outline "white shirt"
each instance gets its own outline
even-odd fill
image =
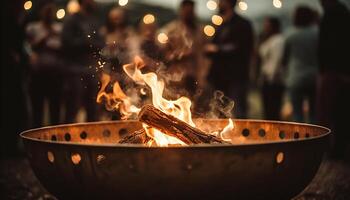
[[[259,54],[261,58],[262,64],[261,72],[263,76],[268,80],[266,81],[272,82],[274,81],[276,74],[280,69],[283,55],[284,47],[284,38],[282,34],[275,34],[269,38],[261,44],[259,50]]]

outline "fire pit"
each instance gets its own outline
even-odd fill
[[[182,146],[155,147],[138,144],[118,144],[119,140],[126,135],[142,128],[142,124],[137,121],[126,121],[87,123],[55,126],[31,130],[21,133],[30,162],[36,175],[43,185],[53,194],[60,199],[200,199],[290,199],[302,191],[314,176],[321,162],[329,138],[330,130],[323,127],[305,124],[269,121],[249,120],[235,120],[235,128],[230,130],[226,136],[232,140],[234,144],[201,144]],[[206,132],[222,129],[227,125],[227,120],[212,120],[198,119],[194,121],[197,127]]]

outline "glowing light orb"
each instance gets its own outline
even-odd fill
[[[128,4],[128,0],[119,0],[118,2],[120,6],[126,6]]]
[[[164,44],[168,42],[168,36],[164,33],[159,33],[157,37],[158,41],[163,44]]]
[[[25,11],[26,10],[30,10],[31,9],[33,4],[32,5],[32,1],[26,1],[23,6],[24,6]]]
[[[246,2],[242,1],[241,2],[240,1],[238,5],[239,7],[242,11],[246,11],[248,8],[248,4]]]
[[[146,24],[151,24],[155,22],[155,18],[154,15],[150,14],[146,14],[143,18],[143,22]]]
[[[213,15],[211,19],[212,23],[219,26],[220,25],[223,23],[223,18],[221,16],[217,15]]]
[[[57,9],[56,15],[57,19],[63,19],[65,16],[65,10],[63,9],[59,9],[58,11]]]
[[[209,0],[206,5],[209,10],[215,10],[217,7],[217,2],[213,0]]]
[[[210,37],[214,35],[215,33],[215,28],[214,27],[210,25],[206,25],[203,30],[205,34],[206,35]]]

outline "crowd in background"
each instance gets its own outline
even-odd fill
[[[28,84],[30,100],[29,112],[32,120],[30,127],[43,127],[44,99],[49,103],[50,124],[69,123],[76,122],[78,112],[83,108],[86,113],[86,121],[97,121],[101,112],[96,100],[99,84],[97,69],[104,63],[104,70],[115,73],[117,79],[123,86],[122,65],[132,62],[134,55],[140,55],[145,61],[147,66],[144,70],[157,71],[163,62],[170,79],[168,87],[173,87],[182,95],[189,96],[194,102],[195,109],[199,112],[207,112],[206,99],[211,99],[213,91],[220,90],[229,98],[235,101],[233,116],[237,118],[247,118],[248,106],[248,95],[252,82],[250,70],[254,67],[258,69],[254,77],[260,89],[262,100],[264,119],[281,120],[282,108],[286,95],[292,106],[292,115],[291,120],[299,122],[309,122],[329,126],[336,134],[336,153],[342,153],[349,140],[345,126],[347,113],[349,113],[350,67],[348,52],[350,34],[349,27],[350,17],[348,9],[336,0],[320,0],[324,13],[322,17],[314,10],[306,6],[297,7],[293,15],[293,26],[283,31],[281,22],[277,17],[267,16],[263,22],[261,34],[254,32],[251,22],[235,12],[236,0],[219,0],[219,14],[224,21],[217,28],[212,38],[203,34],[203,27],[196,21],[195,4],[192,0],[183,0],[179,6],[178,18],[163,27],[158,27],[157,22],[146,22],[141,20],[136,29],[129,26],[127,10],[120,7],[113,7],[108,11],[105,23],[95,18],[96,6],[94,0],[79,0],[80,11],[59,22],[54,20],[54,3],[47,3],[40,8],[40,20],[29,23],[25,30],[24,48],[30,64]]]

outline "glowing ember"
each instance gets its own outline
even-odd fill
[[[136,83],[140,85],[147,86],[151,89],[152,99],[152,103],[154,107],[185,122],[194,128],[196,126],[192,119],[191,106],[191,102],[189,98],[183,96],[175,100],[168,100],[163,97],[164,85],[165,87],[164,81],[159,79],[157,75],[153,72],[144,74],[141,70],[145,65],[141,57],[135,56],[133,63],[127,64],[123,66],[124,72]],[[107,109],[112,110],[118,109],[123,116],[123,119],[128,119],[133,115],[139,113],[140,109],[132,104],[131,99],[122,90],[118,82],[113,83],[113,93],[107,93],[106,89],[112,78],[106,74],[102,74],[101,81],[101,88],[97,96],[97,102],[100,103],[104,101]],[[160,131],[154,128],[149,127],[145,124],[142,124],[148,136],[153,139],[147,144],[152,146],[154,141],[157,146],[180,145],[186,145],[185,143],[177,138],[164,134]],[[230,139],[224,138],[225,135],[233,129],[233,123],[230,118],[228,125],[221,131],[220,136],[227,141]]]

